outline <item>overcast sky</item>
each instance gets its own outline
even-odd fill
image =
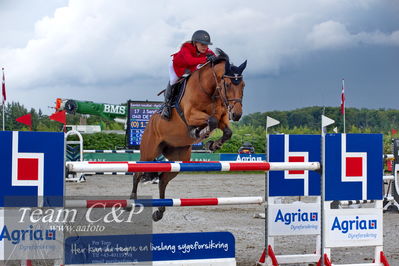
[[[43,112],[49,114],[57,97],[108,103],[121,103],[129,100],[163,100],[155,95],[166,86],[168,79],[168,61],[171,54],[198,29],[206,29],[210,34],[214,44],[210,49],[221,48],[230,55],[231,61],[238,65],[248,58],[248,66],[244,73],[246,83],[244,103],[244,113],[286,110],[309,106],[340,106],[341,79],[345,78],[347,107],[370,108],[399,108],[399,0],[331,0],[207,1],[170,1],[100,0],[0,0],[0,66],[5,68],[7,94],[7,101],[17,101],[28,107],[41,108]]]

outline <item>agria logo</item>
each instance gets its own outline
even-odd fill
[[[314,222],[318,221],[318,213],[316,212],[304,212],[300,209],[299,208],[297,212],[289,212],[283,213],[282,209],[279,209],[276,215],[275,222],[281,222],[287,225],[289,225],[294,222]]]
[[[35,240],[38,241],[51,240],[55,240],[56,238],[56,232],[55,230],[51,230],[45,229],[47,230],[39,229],[34,229],[32,225],[31,225],[25,230],[16,229],[11,231],[10,232],[6,225],[4,225],[2,230],[0,234],[0,241],[3,241],[5,239],[9,241],[13,244],[18,244],[22,241],[31,241]]]
[[[348,231],[361,230],[376,230],[377,228],[377,220],[375,219],[360,219],[359,216],[356,216],[355,219],[345,219],[339,220],[339,218],[335,217],[334,221],[331,228],[331,231],[337,230],[342,232],[344,234],[348,232]]]

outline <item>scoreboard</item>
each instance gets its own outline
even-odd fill
[[[152,101],[128,101],[128,109],[127,132],[127,147],[131,149],[137,149],[141,142],[141,139],[145,128],[152,115],[162,106],[162,102]]]

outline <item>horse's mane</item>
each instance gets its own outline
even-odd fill
[[[214,62],[216,64],[221,63],[219,62],[223,61],[229,62],[229,57],[222,49],[218,48],[216,48],[216,52],[217,58]]]
[[[229,56],[221,49],[220,48],[216,48],[215,50],[216,58],[212,63],[209,61],[208,61],[204,64],[199,67],[198,70],[201,70],[208,69],[208,67],[212,67],[214,65],[218,64],[222,62],[226,62],[226,66],[230,66],[229,60]]]

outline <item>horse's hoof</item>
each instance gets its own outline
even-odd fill
[[[211,140],[207,142],[206,141],[204,148],[205,146],[205,150],[206,149],[213,151],[212,148],[212,147],[214,143],[215,142]]]
[[[152,218],[154,222],[156,222],[162,219],[163,215],[163,212],[162,212],[158,210],[156,211],[152,214]]]
[[[130,204],[129,206],[123,207],[123,210],[127,212],[131,212],[133,208],[132,207]]]
[[[214,151],[219,150],[222,146],[223,145],[218,143],[213,145],[212,146],[212,151]]]
[[[206,147],[211,151],[213,152],[221,148],[222,144],[221,144],[218,142],[212,141],[210,141],[206,143]]]
[[[189,136],[192,138],[197,139],[199,138],[200,130],[200,129],[196,127],[197,128],[192,128],[189,132]]]
[[[130,199],[137,199],[137,193],[131,193],[129,200]]]

